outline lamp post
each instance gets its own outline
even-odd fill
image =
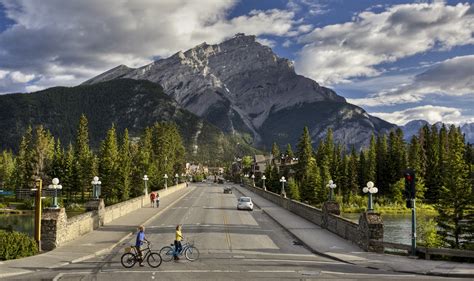
[[[144,186],[144,192],[145,196],[148,196],[148,193],[147,182],[149,179],[147,175],[145,175],[143,176]]]
[[[281,194],[285,199],[286,197],[286,193],[284,188],[286,180],[284,176],[282,176],[280,180],[280,181],[282,184]]]
[[[165,190],[167,190],[167,183],[168,175],[166,174],[164,174],[164,177],[163,177],[165,181]]]
[[[93,187],[93,199],[99,199],[99,198],[101,191],[101,181],[99,181],[99,177],[95,176],[94,176],[92,181],[91,182],[91,183]]]
[[[245,180],[245,184],[246,186],[249,176],[249,174],[245,174],[244,177],[248,179]]]
[[[52,183],[52,184],[47,187],[50,189],[54,189],[55,193],[53,200],[53,204],[52,208],[56,208],[55,209],[59,208],[57,198],[57,191],[58,189],[62,189],[62,185],[59,185],[59,179],[57,178],[53,178]]]
[[[262,179],[263,183],[263,186],[262,186],[265,191],[267,190],[265,184],[266,177],[264,174],[261,179]]]
[[[178,185],[179,175],[177,172],[175,175],[175,185]]]
[[[255,176],[253,173],[251,177],[252,179],[253,187],[255,187]]]
[[[333,180],[329,180],[328,184],[326,186],[331,189],[330,190],[329,201],[333,201],[334,195],[334,191],[333,193],[334,188],[338,187],[336,186],[338,185],[334,184]]]
[[[367,186],[363,188],[363,192],[365,193],[369,193],[368,206],[368,211],[371,212],[373,211],[373,205],[372,198],[372,194],[374,194],[378,192],[378,188],[373,185],[375,184],[371,181],[369,181],[368,183],[367,181]]]

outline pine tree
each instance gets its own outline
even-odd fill
[[[376,169],[377,167],[376,178],[377,178],[376,185],[378,187],[380,195],[384,196],[388,195],[389,185],[389,181],[390,173],[388,165],[389,160],[388,155],[388,151],[386,137],[385,135],[380,135],[377,137],[376,150]]]
[[[74,150],[76,154],[74,158],[76,161],[75,165],[74,182],[77,186],[75,189],[79,190],[81,193],[81,200],[85,200],[85,194],[86,190],[90,190],[92,188],[90,184],[91,181],[94,176],[93,171],[93,155],[90,149],[89,144],[88,121],[84,113],[80,118],[78,127],[76,135],[76,139],[75,146]]]
[[[368,166],[365,155],[367,154],[363,151],[360,151],[359,155],[358,176],[358,185],[364,187],[368,181],[369,181],[367,175],[367,166]]]
[[[442,177],[442,186],[439,195],[440,195],[437,206],[439,214],[437,221],[440,229],[439,233],[442,237],[444,242],[453,248],[464,248],[468,245],[472,245],[474,241],[472,238],[472,233],[466,232],[471,230],[468,225],[473,223],[472,221],[467,225],[463,225],[463,220],[472,216],[473,195],[472,190],[472,184],[469,178],[469,170],[468,163],[465,162],[465,146],[463,137],[459,129],[452,125],[449,131],[448,140],[449,148],[447,152],[445,173]]]
[[[271,152],[274,159],[278,159],[280,156],[280,149],[277,143],[274,142],[272,145],[272,149]]]
[[[301,184],[301,194],[300,194],[302,201],[306,201],[310,204],[316,204],[321,203],[326,199],[322,198],[325,195],[321,189],[322,183],[320,175],[320,170],[314,157],[310,158],[305,173],[304,171],[304,176],[303,180]]]
[[[102,186],[102,194],[105,199],[106,203],[116,203],[118,200],[121,193],[119,189],[120,183],[120,171],[118,163],[119,163],[119,156],[116,132],[115,125],[112,125],[111,129],[108,130],[106,138],[102,141],[100,149],[99,166],[99,177],[101,178]]]
[[[127,200],[130,195],[131,182],[132,166],[132,157],[130,149],[130,142],[129,138],[128,129],[125,129],[123,138],[120,150],[120,157],[119,155],[120,163],[120,176],[121,183],[120,181],[121,186],[120,195],[122,200]]]
[[[376,181],[377,160],[376,149],[376,142],[375,137],[372,133],[369,148],[367,153],[366,166],[366,174],[365,174],[367,181]]]
[[[439,196],[439,192],[441,187],[441,183],[439,167],[439,136],[437,128],[434,124],[431,128],[425,127],[424,130],[427,135],[427,139],[425,143],[426,147],[426,174],[425,179],[427,190],[425,196],[431,203],[436,203]]]
[[[300,193],[298,184],[293,177],[290,177],[288,180],[288,192],[287,196],[292,199],[295,200],[299,201],[301,199],[300,197]]]
[[[358,176],[358,165],[359,165],[356,152],[354,147],[353,145],[348,163],[348,173],[347,171],[348,183],[347,181],[349,193],[351,195],[355,195],[359,194],[360,186],[359,188],[358,181],[359,183]]]
[[[311,143],[311,138],[309,134],[309,131],[307,127],[304,127],[303,133],[298,143],[297,147],[298,165],[297,164],[296,178],[300,183],[303,178],[304,173],[308,170],[308,168],[310,160],[313,156],[313,151]]]
[[[72,198],[72,193],[74,190],[75,176],[74,178],[75,166],[75,154],[74,149],[72,144],[70,143],[64,155],[64,160],[62,161],[64,165],[62,169],[62,175],[63,189],[67,196],[69,202]]]
[[[291,146],[292,145],[288,143],[287,146],[285,154],[291,159],[293,159],[295,156]]]
[[[18,155],[16,159],[14,177],[15,186],[18,188],[28,189],[32,183],[34,172],[32,162],[33,164],[32,147],[32,129],[30,125],[26,131],[21,140]]]

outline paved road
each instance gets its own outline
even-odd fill
[[[237,199],[240,195],[237,190],[232,194],[223,194],[222,190],[225,184],[201,184],[179,202],[150,222],[146,229],[147,236],[156,250],[174,241],[174,232],[176,224],[183,224],[183,236],[194,241],[201,253],[200,260],[193,262],[183,260],[164,263],[157,269],[148,267],[125,269],[120,264],[120,258],[125,245],[118,246],[111,253],[75,264],[22,276],[10,279],[24,279],[85,280],[198,280],[253,279],[264,278],[269,280],[282,279],[302,280],[307,279],[395,279],[436,279],[435,277],[393,273],[370,269],[347,264],[313,254],[305,248],[290,234],[257,208],[253,212],[236,210]],[[126,244],[134,243],[133,237]]]

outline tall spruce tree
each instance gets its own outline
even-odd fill
[[[85,192],[91,189],[90,181],[91,181],[94,175],[93,172],[93,156],[89,144],[88,121],[84,113],[80,118],[78,127],[76,135],[76,139],[74,151],[76,153],[74,157],[76,161],[75,166],[74,181],[77,186],[77,190],[80,190],[81,194],[81,199],[85,201]]]
[[[288,180],[288,189],[287,196],[292,199],[295,200],[299,201],[301,199],[300,194],[298,183],[296,181],[293,177],[290,177]]]
[[[102,186],[102,194],[107,204],[108,203],[114,203],[118,202],[121,194],[120,189],[120,178],[119,155],[115,125],[113,125],[108,131],[105,139],[101,142],[99,161],[99,177],[101,178]]]
[[[26,131],[21,140],[18,155],[16,159],[14,177],[14,181],[17,188],[29,188],[33,183],[34,172],[32,162],[33,164],[32,141],[32,129],[30,125]]]
[[[291,146],[292,145],[288,143],[287,146],[285,153],[290,159],[294,158],[295,156]]]
[[[378,186],[380,195],[384,196],[388,195],[390,173],[388,164],[389,160],[388,155],[388,149],[387,144],[386,137],[383,133],[382,135],[377,136],[376,151],[376,165],[377,169],[376,176],[377,180],[376,185]]]
[[[347,175],[348,179],[347,184],[348,184],[349,196],[356,195],[358,195],[360,190],[358,176],[358,164],[359,166],[357,154],[354,145],[351,150],[351,152],[348,164],[348,170]]]
[[[452,125],[449,130],[448,141],[449,148],[447,152],[445,172],[442,176],[442,186],[439,193],[439,198],[437,208],[439,215],[437,219],[438,225],[440,229],[439,233],[442,237],[444,242],[453,248],[463,248],[474,243],[469,227],[463,221],[472,216],[472,207],[474,203],[472,189],[472,183],[469,177],[469,167],[465,160],[465,147],[464,140],[459,128]],[[466,223],[472,225],[472,221]]]
[[[441,183],[439,167],[439,135],[437,127],[434,124],[431,128],[425,127],[424,130],[427,135],[427,139],[425,143],[426,147],[426,172],[425,181],[427,189],[426,192],[425,197],[428,201],[432,203],[436,203],[439,196],[439,192],[441,187]]]
[[[303,133],[297,145],[297,150],[298,162],[296,174],[296,178],[301,184],[301,181],[305,172],[308,171],[308,167],[310,160],[313,156],[313,151],[311,143],[311,138],[309,132],[308,127],[304,127]]]
[[[131,181],[132,171],[132,157],[130,147],[130,141],[129,136],[128,129],[125,129],[122,142],[121,144],[119,157],[120,161],[120,177],[121,183],[120,181],[121,186],[120,195],[122,200],[127,200],[130,196]]]
[[[272,145],[271,153],[274,159],[278,159],[280,156],[280,149],[277,143],[274,142]]]
[[[15,168],[15,159],[12,152],[10,151],[4,150],[0,155],[0,188],[2,189],[9,190],[13,190],[14,188],[14,182],[13,175]]]
[[[369,147],[367,152],[366,165],[366,177],[367,181],[376,181],[377,161],[376,146],[376,142],[375,137],[372,133]]]

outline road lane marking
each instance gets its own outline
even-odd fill
[[[304,263],[325,264],[343,264],[345,265],[346,263],[334,261],[333,262],[329,261],[321,261],[303,260],[292,260],[274,259],[247,259],[247,261],[251,261],[270,262],[285,262]]]
[[[350,275],[365,276],[365,275],[373,277],[375,276],[382,277],[414,277],[418,275],[410,274],[387,274],[369,273],[348,273],[342,272],[324,271],[320,271],[321,274],[326,274],[345,275]]]
[[[159,270],[160,275],[162,273],[295,273],[298,271],[294,270]],[[121,271],[113,270],[104,270],[100,272],[103,273],[150,273],[155,272],[157,271],[145,270],[119,270]],[[65,273],[62,275],[71,274],[76,274],[74,273]]]

